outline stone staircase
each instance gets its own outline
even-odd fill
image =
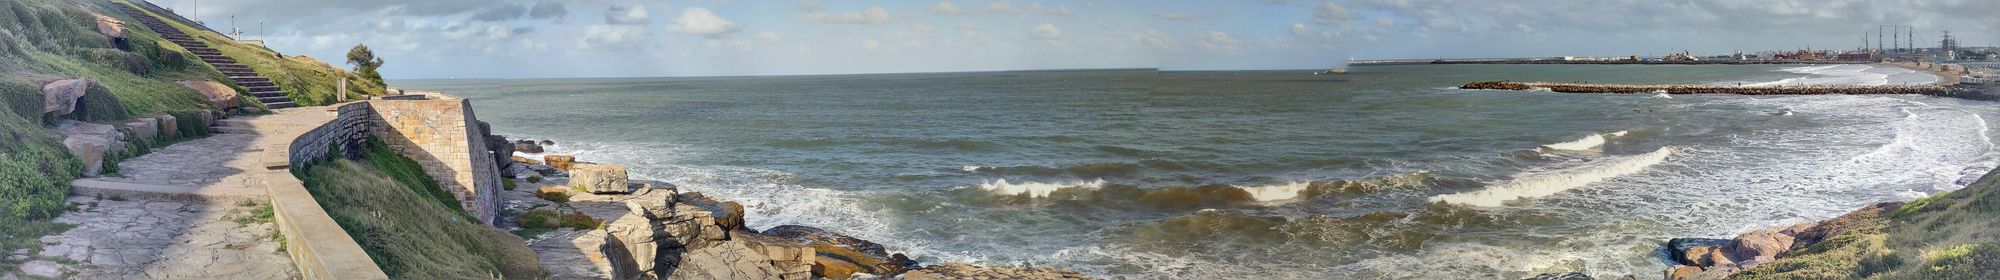
[[[116,5],[125,13],[133,17],[150,29],[160,34],[166,39],[186,49],[206,63],[227,76],[238,85],[248,89],[251,95],[270,109],[277,109],[299,107],[269,79],[258,74],[257,72],[186,34],[157,18],[128,5]]]

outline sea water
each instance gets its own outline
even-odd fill
[[[2000,113],[1992,103],[1921,96],[1857,96],[1619,95],[1454,89],[1476,80],[1776,85],[1929,83],[1937,77],[1886,66],[1679,66],[1455,65],[1358,67],[1346,75],[1312,75],[1312,71],[1162,72],[1147,70],[1057,71],[766,77],[393,81],[394,87],[444,91],[472,99],[477,116],[511,139],[553,139],[549,153],[627,165],[638,179],[660,180],[747,205],[752,228],[797,224],[824,228],[876,241],[930,263],[951,262],[1062,267],[1104,277],[1181,278],[1488,278],[1579,271],[1601,276],[1654,275],[1669,265],[1654,253],[1670,237],[1728,237],[1757,228],[1830,218],[1873,202],[1903,200],[1960,187],[1996,164],[1988,119]]]

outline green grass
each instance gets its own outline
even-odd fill
[[[368,81],[329,62],[302,56],[284,56],[274,50],[261,46],[237,42],[221,34],[193,28],[180,22],[167,21],[172,26],[230,57],[268,78],[289,96],[296,103],[302,106],[317,106],[338,103],[338,80],[348,80],[349,100],[385,93],[384,86]],[[337,61],[345,58],[329,58]]]
[[[58,79],[85,78],[92,82],[79,108],[83,113],[63,117],[102,124],[120,124],[133,118],[172,114],[182,120],[194,120],[195,111],[216,109],[193,91],[175,83],[184,80],[211,80],[231,84],[225,76],[113,7],[126,4],[119,0],[0,0],[0,100],[8,105],[0,109],[0,226],[0,253],[21,249],[39,250],[38,237],[68,229],[66,225],[49,221],[64,211],[69,182],[79,177],[84,165],[60,145],[60,137],[43,128],[56,118],[41,113],[41,86]],[[160,139],[156,142],[134,141],[131,148],[107,154],[107,171],[116,173],[116,162],[145,154],[152,147],[207,135],[206,129],[191,121],[182,121],[178,130],[187,136],[176,139]],[[124,20],[128,41],[122,47],[97,31],[92,12]],[[286,73],[339,73],[337,67],[288,63]],[[288,83],[292,86],[323,89],[306,93],[330,91],[334,86],[329,78]],[[0,259],[0,271],[12,270],[20,261]],[[381,92],[364,84],[359,89],[363,92]],[[239,43],[227,42],[218,46],[242,48]],[[245,105],[260,106],[245,95]]]
[[[476,221],[469,213],[465,212],[457,198],[438,184],[434,179],[424,172],[421,165],[415,161],[396,154],[377,138],[369,137],[368,142],[368,150],[363,153],[362,157],[369,165],[377,167],[400,185],[404,186],[429,201],[442,208],[449,209],[462,216],[467,220]]]
[[[1992,233],[2000,231],[2000,179],[2000,172],[1993,172],[1964,189],[1915,200],[1905,204],[1886,217],[1867,220],[1863,226],[1786,256],[1778,261],[1753,268],[1731,277],[1739,279],[2000,279],[2000,237]]]
[[[432,198],[399,181],[391,167],[377,166],[362,161],[337,160],[308,167],[302,177],[307,188],[338,224],[360,243],[374,261],[394,279],[484,279],[499,278],[532,279],[546,276],[534,252],[525,245],[523,239],[507,232],[482,225],[464,217],[460,211],[442,206]]]

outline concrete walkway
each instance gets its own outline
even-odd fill
[[[79,179],[73,182],[73,194],[89,196],[120,196],[130,198],[153,198],[188,201],[208,200],[233,202],[240,199],[265,197],[267,192],[260,185],[251,183],[256,176],[270,172],[285,172],[289,164],[286,149],[297,136],[332,119],[335,115],[324,107],[279,110],[270,115],[219,120],[216,134],[206,138],[188,141],[157,149],[146,155],[119,163],[119,175],[96,178]]]
[[[269,215],[257,211],[271,206],[263,178],[290,178],[287,147],[294,138],[335,117],[328,107],[281,109],[269,115],[222,120],[211,137],[178,143],[120,163],[118,175],[74,180],[69,201],[75,208],[57,218],[58,222],[74,224],[78,227],[56,235],[41,237],[45,250],[38,254],[45,258],[66,259],[72,262],[37,261],[38,269],[53,267],[81,279],[297,279],[301,276],[289,255],[280,251],[279,233]]]

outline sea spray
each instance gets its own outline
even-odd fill
[[[1250,194],[1251,198],[1258,202],[1272,202],[1292,200],[1300,198],[1303,192],[1308,189],[1309,184],[1304,182],[1286,183],[1285,184],[1261,186],[1239,187]]]
[[[1662,147],[1654,152],[1605,160],[1600,164],[1582,166],[1541,173],[1524,175],[1500,185],[1472,192],[1434,196],[1428,201],[1477,206],[1496,207],[1507,201],[1525,198],[1542,197],[1616,177],[1640,172],[1651,166],[1664,162],[1673,152],[1673,147]]]

